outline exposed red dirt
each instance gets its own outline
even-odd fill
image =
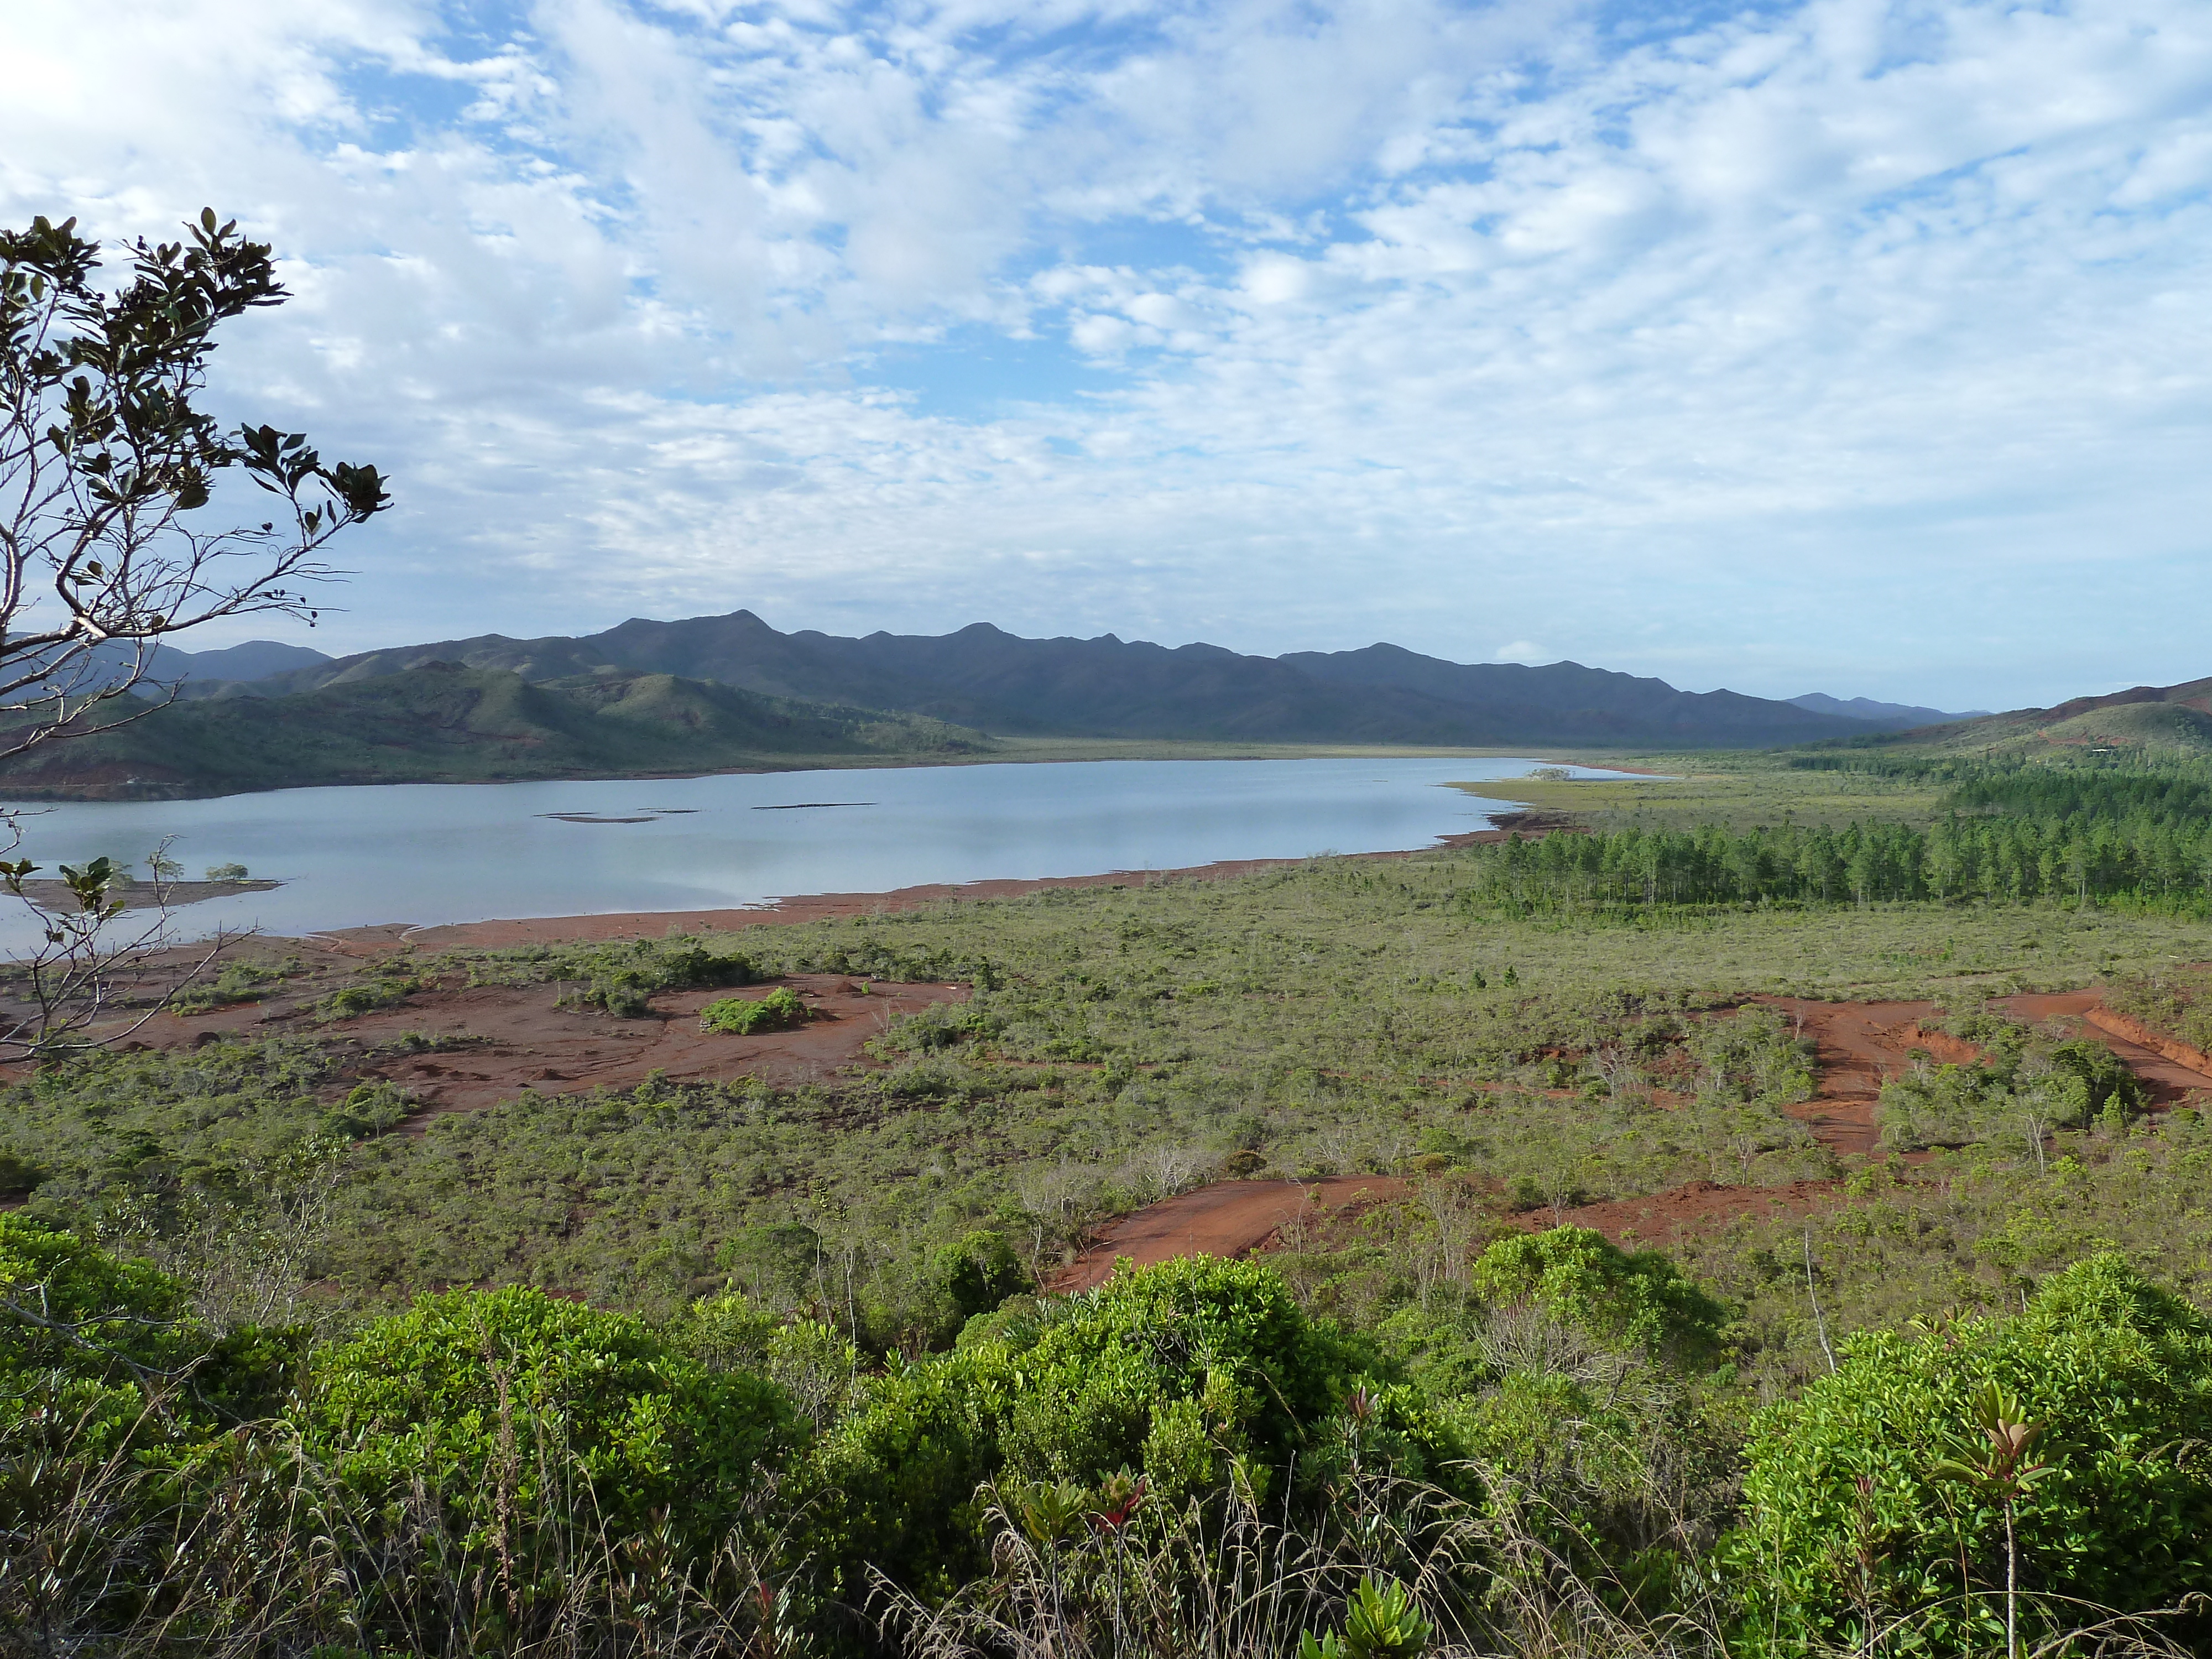
[[[1802,1180],[1775,1187],[1724,1187],[1708,1182],[1694,1182],[1656,1194],[1579,1206],[1560,1212],[1555,1224],[1593,1229],[1624,1247],[1662,1242],[1683,1232],[1708,1231],[1741,1216],[1767,1218],[1806,1216],[1830,1203],[1839,1183],[1830,1181]],[[1522,1220],[1534,1231],[1555,1225],[1553,1212],[1547,1210],[1526,1213]]]
[[[403,1004],[319,1028],[306,1018],[270,1019],[260,1006],[233,1007],[196,1017],[162,1016],[141,1030],[137,1040],[156,1047],[186,1046],[216,1030],[263,1036],[295,1029],[328,1032],[374,1049],[410,1033],[443,1041],[440,1048],[370,1058],[353,1076],[388,1080],[408,1088],[423,1104],[401,1127],[417,1133],[433,1115],[482,1109],[526,1093],[559,1094],[633,1088],[657,1071],[672,1084],[757,1078],[780,1087],[823,1080],[856,1064],[871,1064],[862,1047],[898,1016],[915,1013],[934,1003],[964,1001],[969,992],[955,985],[860,983],[842,975],[817,975],[779,981],[799,992],[811,1018],[799,1029],[740,1036],[702,1030],[696,1016],[706,1003],[731,996],[764,997],[773,986],[665,993],[654,997],[647,1017],[621,1019],[595,1010],[556,1008],[556,985],[417,992]]]
[[[2130,1018],[2104,1008],[2100,988],[2079,992],[2054,994],[2025,994],[2003,1000],[2002,1006],[2018,1018],[2059,1024],[2105,1044],[2146,1084],[2154,1109],[2170,1108],[2197,1090],[2212,1091],[2212,1060],[2184,1044],[2160,1036]]]
[[[1091,1288],[1109,1278],[1118,1260],[1126,1258],[1139,1267],[1194,1254],[1235,1258],[1278,1243],[1281,1230],[1302,1214],[1333,1220],[1350,1219],[1365,1207],[1405,1197],[1411,1190],[1407,1182],[1393,1176],[1329,1176],[1312,1182],[1225,1182],[1168,1199],[1122,1218],[1102,1233],[1097,1242],[1052,1279],[1050,1290],[1066,1293]]]
[[[1928,1002],[1833,1003],[1762,996],[1753,1000],[1788,1013],[1817,1044],[1820,1079],[1814,1099],[1788,1109],[1836,1152],[1881,1159],[1875,1109],[1882,1084],[1910,1068],[1915,1048],[1940,1063],[1966,1064],[1981,1057],[1975,1047],[1935,1027],[1938,1010]],[[1565,1213],[1565,1224],[1592,1227],[1620,1243],[1705,1230],[1744,1215],[1805,1214],[1833,1200],[1839,1182],[1802,1181],[1775,1188],[1722,1187],[1703,1181],[1643,1197],[1583,1206]],[[2017,1018],[2057,1024],[2105,1044],[2147,1085],[2154,1109],[2169,1107],[2195,1091],[2212,1091],[2212,1060],[2103,1007],[2100,988],[2075,993],[2021,994],[2003,1000],[2000,1006]]]
[[[2104,1041],[2124,1042],[2141,1046],[2191,1074],[2212,1079],[2212,1058],[2199,1049],[2155,1031],[2132,1017],[2105,1007],[2094,1007],[2084,1012],[2084,1022],[2098,1030]]]
[[[1938,1010],[1926,1002],[1830,1003],[1790,998],[1759,997],[1756,1002],[1781,1011],[1817,1044],[1818,1085],[1814,1099],[1787,1109],[1809,1127],[1816,1139],[1840,1153],[1879,1157],[1875,1108],[1882,1083],[1910,1067],[1910,1050],[1918,1048],[1940,1062],[1965,1063],[1978,1057],[1973,1047],[1933,1027]]]

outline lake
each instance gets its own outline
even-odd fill
[[[184,937],[252,926],[281,936],[371,924],[732,908],[815,892],[878,892],[916,884],[1183,868],[1224,860],[1416,848],[1484,825],[1505,807],[1448,787],[1452,781],[1514,778],[1546,762],[1511,759],[1395,758],[1092,762],[725,775],[674,780],[315,787],[179,802],[70,804],[22,809],[26,855],[46,868],[105,854],[146,875],[145,856],[165,836],[188,878],[228,862],[285,884],[276,890],[208,900],[178,912]],[[0,921],[0,951],[19,949],[29,923],[10,915]]]

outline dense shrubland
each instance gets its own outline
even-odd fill
[[[1894,1150],[1912,1151],[1933,1146],[2012,1145],[2025,1156],[2042,1160],[2042,1151],[2055,1130],[2104,1128],[2108,1137],[2123,1138],[2140,1116],[2148,1097],[2144,1086],[2105,1045],[2087,1039],[2057,1040],[2016,1020],[1977,1013],[1951,1021],[1949,1034],[1978,1045],[1986,1058],[1972,1063],[1936,1065],[1926,1053],[1915,1051],[1913,1070],[1884,1085],[1880,1109],[1883,1145]]]
[[[2191,1594],[2212,1569],[2212,1323],[2107,1255],[2053,1274],[2017,1312],[1855,1339],[1800,1398],[1747,1415],[1738,1315],[1667,1261],[1565,1228],[1470,1249],[1430,1291],[1365,1324],[1314,1314],[1271,1266],[1194,1260],[1127,1274],[1074,1298],[1028,1295],[1009,1252],[975,1238],[940,1266],[962,1322],[949,1346],[872,1363],[821,1321],[769,1315],[734,1289],[653,1322],[513,1288],[435,1295],[339,1337],[201,1317],[185,1282],[17,1217],[0,1217],[1,1643],[23,1653],[1077,1652],[1158,1656],[1281,1654],[1310,1635],[1319,1651],[1984,1652],[2010,1616],[2028,1644],[2123,1613],[2185,1644],[2212,1632]],[[2006,1463],[1983,1430],[1987,1399],[2033,1454]]]

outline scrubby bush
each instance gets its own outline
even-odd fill
[[[664,990],[752,985],[763,975],[757,959],[739,952],[714,951],[695,938],[678,937],[659,941],[645,940],[575,947],[545,953],[530,963],[530,978],[581,981],[560,994],[556,1006],[599,1009],[621,1018],[641,1018],[650,1012],[650,997]]]
[[[883,1035],[872,1040],[870,1047],[881,1059],[906,1054],[933,1054],[999,1035],[1002,1023],[987,1011],[974,1005],[933,1004],[917,1013],[895,1020]]]
[[[419,980],[407,975],[385,974],[360,984],[346,988],[319,1000],[314,1009],[319,1018],[330,1022],[398,1006],[422,987]]]
[[[271,986],[280,985],[298,965],[295,960],[279,965],[266,965],[236,960],[224,964],[213,980],[188,985],[172,1000],[172,1007],[180,1012],[196,1012],[216,1007],[258,1000]],[[367,1007],[382,1004],[365,1003],[349,1008],[349,1012],[365,1012]]]
[[[700,1023],[703,1030],[732,1035],[750,1035],[758,1032],[793,1029],[805,1023],[808,1012],[797,994],[788,987],[779,987],[761,999],[727,998],[708,1004],[701,1012]]]
[[[192,1313],[187,1286],[146,1261],[119,1257],[76,1236],[18,1214],[0,1212],[0,1431],[70,1426],[76,1453],[103,1455],[128,1445],[139,1455],[179,1456],[224,1427],[271,1411],[287,1387],[307,1344],[306,1332],[246,1326],[221,1332]]]
[[[1556,1320],[1606,1346],[1640,1348],[1692,1371],[1711,1367],[1724,1356],[1729,1312],[1659,1251],[1625,1252],[1591,1229],[1564,1227],[1498,1240],[1474,1264],[1471,1279],[1477,1292],[1496,1305],[1537,1304]]]
[[[2087,1130],[2099,1121],[2120,1127],[2142,1114],[2148,1094],[2140,1079],[2103,1043],[2084,1039],[2053,1042],[2015,1022],[1978,1014],[1952,1022],[1950,1030],[1988,1048],[1988,1060],[1965,1065],[1929,1066],[1924,1054],[1915,1072],[1884,1083],[1877,1111],[1883,1146],[1898,1151],[1984,1142],[2039,1145],[2060,1128]]]
[[[1373,1346],[1303,1313],[1280,1278],[1258,1264],[1194,1257],[1115,1277],[1048,1321],[1014,1321],[951,1353],[894,1370],[868,1385],[864,1405],[823,1444],[818,1479],[848,1495],[840,1534],[822,1546],[848,1562],[872,1562],[912,1590],[940,1595],[982,1566],[984,1483],[1002,1479],[1092,1485],[1122,1468],[1145,1474],[1164,1499],[1175,1501],[1222,1487],[1234,1466],[1258,1490],[1288,1477],[1293,1460],[1328,1438],[1328,1422],[1381,1360]]]

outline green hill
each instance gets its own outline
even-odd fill
[[[2118,693],[2073,699],[2052,708],[2024,709],[1900,732],[1861,736],[1818,747],[1879,750],[1908,755],[2065,756],[2119,750],[2163,758],[2212,755],[2212,678],[2166,687],[2137,687]]]
[[[15,799],[173,799],[304,786],[383,782],[473,782],[580,777],[645,776],[948,758],[991,750],[981,734],[923,717],[775,697],[669,675],[607,672],[533,684],[514,673],[435,663],[287,696],[179,702],[102,734],[44,745],[0,767],[0,788]]]

